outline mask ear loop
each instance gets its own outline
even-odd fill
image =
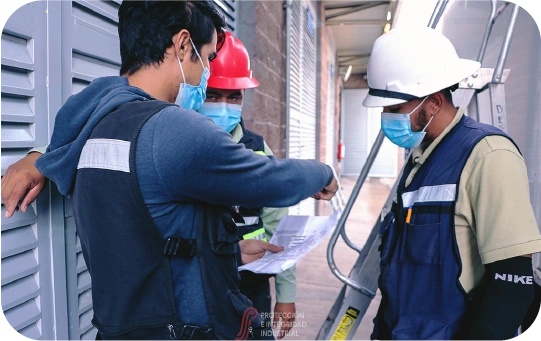
[[[422,130],[421,132],[424,132],[428,126],[431,122],[432,120],[435,116],[436,115],[432,115],[429,121]]]
[[[421,103],[411,111],[408,115],[412,115],[425,101],[428,97],[429,96],[425,97]]]
[[[410,114],[407,115],[410,116],[425,102],[425,101],[428,97],[428,96],[423,99],[423,100],[416,108],[412,110]],[[434,117],[436,115],[432,115],[429,121],[421,131],[422,132],[426,131],[425,130],[428,126]]]
[[[182,66],[179,58],[177,54],[177,60],[179,64],[181,72],[183,79],[183,83],[186,83],[184,74]]]
[[[203,69],[205,68],[204,63],[203,65],[202,59],[199,54],[191,38],[191,37],[189,38],[194,50],[195,50],[196,54],[198,57],[203,67]]]

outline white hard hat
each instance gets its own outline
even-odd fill
[[[456,84],[476,72],[480,67],[480,62],[459,58],[453,45],[443,34],[431,28],[425,27],[417,27],[415,28],[400,28],[394,29],[381,36],[375,41],[368,64],[367,75],[369,93],[362,103],[366,107],[380,107],[389,106],[406,102],[429,95]]]

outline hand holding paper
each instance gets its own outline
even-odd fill
[[[274,274],[279,273],[294,265],[299,260],[307,254],[323,241],[328,234],[335,228],[340,214],[337,212],[330,216],[285,216],[280,222],[270,242],[271,243],[285,248],[284,251],[276,253],[266,252],[263,257],[243,266],[239,267],[239,270],[248,270],[257,273],[261,273]]]
[[[242,260],[242,264],[247,264],[252,262],[263,257],[263,256],[267,250],[273,253],[279,252],[284,250],[284,247],[275,245],[270,243],[259,240],[249,239],[251,240],[243,240],[239,241],[239,246],[241,250]]]

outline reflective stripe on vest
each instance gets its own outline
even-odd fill
[[[265,229],[263,228],[261,228],[257,230],[247,234],[244,234],[243,237],[244,240],[252,239],[257,240],[261,240],[267,242],[267,239],[265,235]]]

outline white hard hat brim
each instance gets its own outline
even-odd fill
[[[423,89],[422,83],[414,93],[406,94],[420,98],[421,98],[456,84],[470,76],[480,69],[481,64],[477,61],[465,59],[459,59],[453,67],[445,71],[445,75],[438,75],[434,72],[434,79],[425,82],[430,85],[428,89]],[[397,98],[376,96],[368,94],[363,101],[363,106],[368,107],[384,107],[409,102],[406,100]]]

